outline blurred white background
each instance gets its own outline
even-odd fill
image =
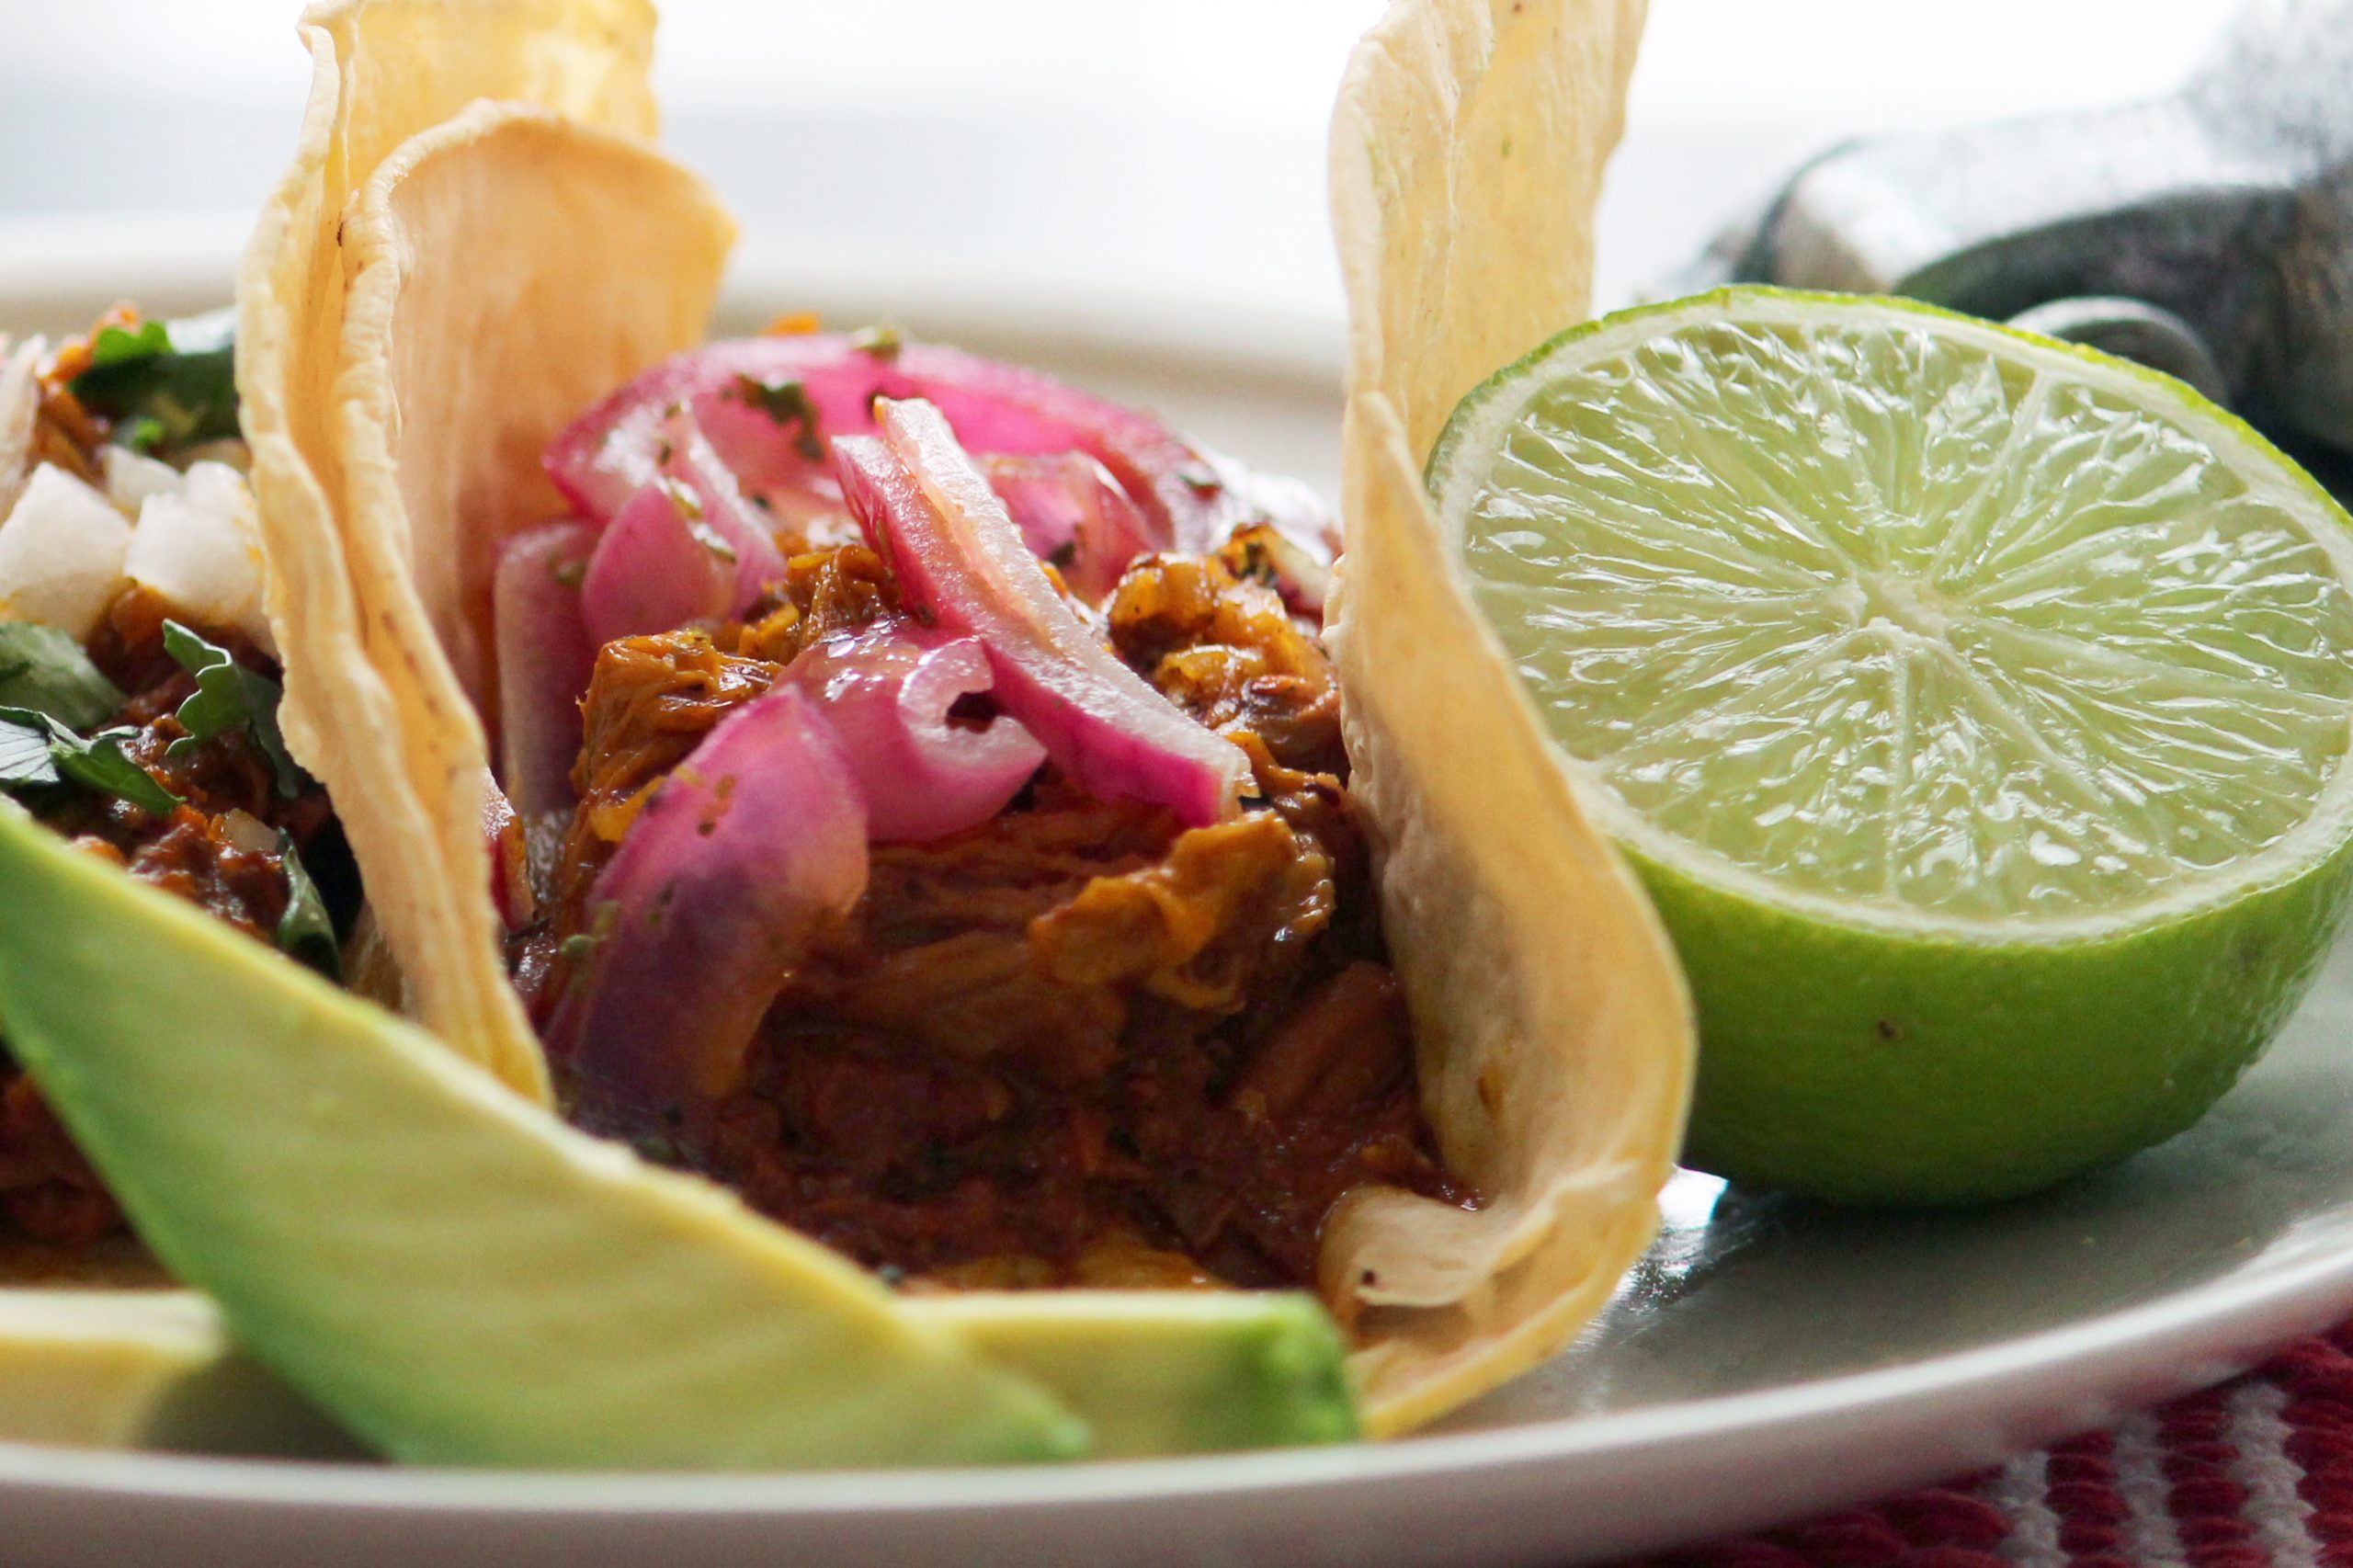
[[[669,0],[659,73],[672,146],[715,180],[754,234],[839,256],[1136,288],[1331,313],[1338,307],[1321,194],[1323,119],[1350,41],[1380,11],[1377,0]],[[2145,97],[2178,79],[2235,6],[2223,0],[1654,0],[1626,138],[1604,208],[1600,291],[1609,303],[1693,252],[1733,208],[1837,136]],[[287,151],[305,82],[289,0],[0,0],[0,217],[140,210],[210,214],[226,225],[247,217]]]

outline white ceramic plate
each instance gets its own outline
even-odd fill
[[[1047,1470],[729,1478],[429,1472],[360,1465],[87,1454],[0,1446],[0,1515],[12,1563],[294,1563],[737,1567],[768,1562],[1349,1565],[1563,1563],[1770,1522],[1972,1468],[2246,1366],[2274,1345],[2353,1311],[2353,949],[2343,950],[2269,1059],[2196,1131],[2114,1171],[2037,1200],[1949,1215],[1857,1216],[1736,1192],[1693,1175],[1669,1189],[1667,1231],[1600,1324],[1554,1362],[1420,1437],[1383,1446]],[[842,323],[878,317],[1061,372],[1086,386],[1157,407],[1236,456],[1332,487],[1336,465],[1338,327],[1222,305],[1135,299],[843,264],[796,267],[757,248],[746,256],[724,324],[739,329],[781,309],[815,307]],[[120,295],[176,312],[223,297],[235,228],[131,223],[0,229],[0,325],[70,329]]]

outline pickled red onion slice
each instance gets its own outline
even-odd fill
[[[1169,807],[1190,826],[1232,815],[1247,763],[1241,750],[1183,714],[1097,641],[1051,584],[987,482],[964,454],[941,411],[923,402],[877,403],[880,437],[841,437],[834,449],[845,496],[874,545],[892,562],[903,599],[935,624],[975,636],[988,653],[998,706],[1022,722],[1068,776],[1098,799],[1133,799]]]
[[[835,437],[873,433],[872,402],[922,398],[938,406],[967,451],[983,454],[1039,455],[1080,451],[1102,464],[1143,518],[1147,550],[1211,551],[1239,525],[1268,520],[1318,561],[1328,562],[1337,549],[1337,532],[1320,506],[1300,490],[1265,491],[1245,470],[1196,447],[1149,415],[1088,395],[1046,376],[934,345],[908,342],[885,354],[836,333],[731,340],[688,351],[650,369],[584,415],[551,445],[545,461],[555,484],[592,518],[608,518],[657,472],[662,423],[670,409],[688,408],[745,493],[768,500],[778,517],[792,518],[838,506],[825,450]]]
[[[608,1131],[631,1131],[672,1108],[709,1101],[734,1087],[761,1018],[821,920],[849,912],[863,892],[868,876],[867,825],[855,776],[816,701],[797,684],[780,683],[722,720],[646,802],[591,892],[590,946],[546,1031],[551,1057],[567,1068],[591,1116],[617,1122]]]
[[[693,494],[675,481],[656,481],[637,491],[606,527],[587,566],[580,597],[585,624],[597,647],[630,635],[666,632],[694,621],[722,619],[736,606],[739,559],[733,547],[704,521]]]
[[[869,837],[875,842],[928,842],[978,825],[995,817],[1026,784],[1045,758],[1045,750],[1017,720],[1000,714],[981,726],[949,717],[960,698],[990,692],[995,677],[979,641],[929,628],[885,625],[813,646],[792,663],[785,676],[817,699],[865,802]]]
[[[546,461],[558,484],[590,521],[607,527],[618,521],[626,507],[651,487],[665,487],[680,504],[684,517],[733,554],[733,590],[721,613],[738,616],[784,571],[770,519],[746,499],[736,476],[714,448],[694,407],[681,399],[656,399],[617,410],[613,427],[600,442],[593,483],[571,484],[556,461],[586,421],[575,422],[551,448]]]
[[[582,581],[599,536],[593,526],[574,519],[537,527],[513,536],[502,546],[494,579],[494,619],[498,653],[500,776],[506,794],[527,824],[550,812],[568,811],[575,801],[570,775],[581,742],[578,700],[590,684],[597,646],[584,625]]]
[[[1055,565],[1065,585],[1091,606],[1109,597],[1126,566],[1154,549],[1152,534],[1141,513],[1101,463],[1081,451],[1045,455],[997,455],[980,459],[980,466],[1035,556]]]

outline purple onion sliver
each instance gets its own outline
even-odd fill
[[[723,613],[740,618],[766,588],[784,576],[784,562],[767,517],[747,501],[733,472],[722,462],[689,407],[674,411],[661,426],[665,447],[659,460],[662,474],[693,496],[699,517],[693,518],[733,553],[733,591]]]
[[[868,875],[866,823],[853,776],[816,703],[798,686],[780,684],[723,719],[654,793],[597,881],[591,902],[591,950],[549,1024],[548,1044],[596,1115],[620,1127],[654,1124],[680,1108],[706,1103],[734,1086],[759,1021],[821,919],[847,913],[862,893]]]
[[[592,676],[597,645],[585,628],[582,605],[583,574],[598,538],[592,525],[570,520],[540,526],[511,537],[502,547],[494,579],[494,623],[498,663],[501,779],[514,808],[527,822],[574,803],[570,773],[581,741],[578,702]]]
[[[1065,585],[1086,603],[1098,605],[1109,597],[1128,565],[1154,549],[1153,531],[1131,499],[1099,461],[1081,451],[1041,455],[993,455],[980,460],[980,466],[1034,555],[1055,565]]]
[[[806,334],[731,340],[688,351],[648,370],[583,415],[548,449],[545,466],[558,488],[590,518],[606,519],[658,472],[664,426],[672,410],[688,408],[705,427],[720,458],[750,493],[767,494],[813,483],[813,506],[835,501],[803,445],[874,432],[871,406],[877,397],[927,400],[938,407],[966,450],[989,454],[1085,453],[1102,464],[1142,515],[1149,534],[1148,550],[1214,551],[1236,527],[1259,519],[1253,498],[1234,485],[1243,471],[1188,442],[1152,416],[1088,395],[1042,374],[933,345],[907,341],[890,353],[875,353],[844,334]],[[813,433],[799,419],[779,419],[745,392],[745,381],[779,391],[793,384],[818,417]],[[1329,523],[1290,514],[1275,518],[1278,528],[1329,553]]]
[[[983,727],[949,722],[949,710],[961,697],[990,691],[995,676],[979,641],[935,628],[884,626],[813,646],[795,660],[786,676],[818,700],[866,804],[869,837],[875,842],[930,842],[994,819],[1026,784],[1045,758],[1044,749],[1016,719],[1001,714]]]
[[[628,636],[665,632],[697,620],[717,619],[730,613],[736,595],[738,562],[733,548],[693,516],[700,505],[675,483],[658,479],[643,487],[620,509],[596,545],[580,593],[581,613],[597,647]]]
[[[891,559],[904,599],[928,613],[935,624],[973,634],[986,649],[995,678],[993,695],[1003,710],[1020,720],[1065,773],[1098,800],[1134,799],[1169,807],[1191,826],[1232,815],[1247,761],[1238,748],[1188,718],[1115,657],[1079,619],[1051,585],[986,482],[958,446],[945,418],[927,403],[879,403],[881,437],[842,437],[835,447],[845,495],[877,547]]]

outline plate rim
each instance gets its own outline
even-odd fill
[[[2353,1306],[2353,1246],[2338,1245],[2244,1277],[2226,1278],[2032,1334],[1893,1366],[1631,1409],[1327,1448],[1048,1466],[759,1473],[462,1470],[291,1459],[82,1449],[0,1441],[0,1495],[20,1488],[96,1499],[214,1502],[252,1507],[677,1519],[714,1516],[847,1519],[1302,1494],[1650,1457],[1671,1449],[1732,1455],[1777,1437],[1794,1440],[1935,1400],[1960,1432],[1911,1470],[1918,1482],[2095,1424],[2126,1407],[2222,1381],[2293,1336],[2327,1325]],[[918,268],[826,244],[801,247],[768,233],[748,239],[729,276],[731,296],[847,298],[904,292],[941,312],[986,316],[1024,335],[1111,344],[1181,361],[1237,366],[1263,379],[1330,385],[1336,417],[1342,325],[1333,317],[1226,298],[1126,290],[1082,280]],[[242,227],[220,214],[106,214],[0,219],[0,309],[38,309],[37,297],[83,297],[140,276],[155,293],[231,281]],[[1718,1509],[1717,1529],[1743,1517]]]
[[[706,1513],[869,1514],[910,1508],[1031,1506],[1279,1492],[1302,1486],[1429,1479],[1506,1466],[1543,1465],[1708,1440],[1733,1440],[1790,1423],[1853,1418],[1925,1399],[2003,1389],[2045,1371],[2095,1369],[2106,1384],[2146,1366],[2151,1400],[2223,1381],[2274,1346],[2353,1304],[2353,1249],[2337,1249],[2257,1278],[2216,1282],[2051,1330],[1911,1363],[1639,1409],[1541,1420],[1489,1431],[1427,1434],[1388,1441],[1165,1459],[1097,1460],[1064,1465],[767,1472],[492,1470],[272,1458],[94,1450],[0,1441],[0,1486],[23,1482],[107,1494],[148,1492],[250,1502],[454,1506],[503,1513]],[[2198,1329],[2228,1324],[2256,1331],[2195,1339]]]

